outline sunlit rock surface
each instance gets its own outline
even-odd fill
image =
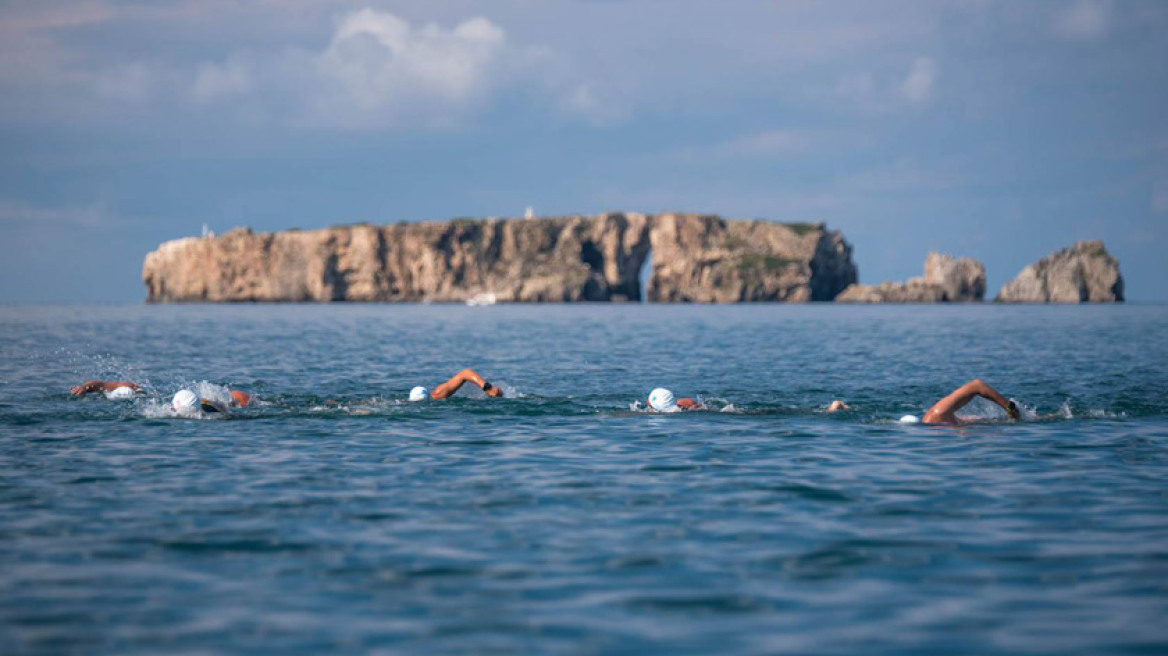
[[[640,273],[654,248],[647,287],[649,300],[709,302],[829,300],[857,278],[850,247],[838,232],[830,232],[821,224],[782,224],[765,221],[725,220],[715,216],[608,213],[590,217],[464,220],[333,227],[319,230],[258,233],[239,228],[219,237],[187,238],[165,243],[146,257],[143,270],[148,302],[351,301],[380,302],[462,302],[489,294],[500,302],[556,302],[641,300]]]
[[[928,303],[951,302],[981,302],[984,298],[986,287],[986,278],[984,264],[971,258],[956,258],[947,254],[930,252],[926,259],[924,277],[913,278],[903,282],[884,282],[877,286],[853,284],[835,298],[836,302],[855,303]]]
[[[1117,260],[1108,253],[1102,241],[1081,241],[1069,248],[1059,251],[1024,268],[1014,280],[1003,286],[996,300],[1000,302],[1021,303],[1061,303],[1124,302],[1124,283]]]
[[[856,268],[851,259],[851,247],[838,231],[828,231],[823,224],[784,224],[758,220],[727,220],[714,216],[665,214],[655,217],[650,231],[653,259],[647,293],[649,301],[719,303],[754,301],[828,301],[858,278]]]

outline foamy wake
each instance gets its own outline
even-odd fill
[[[199,419],[226,418],[223,413],[205,413],[201,412],[181,413],[175,412],[171,405],[171,399],[173,395],[165,395],[161,398],[155,397],[142,400],[139,406],[139,415],[148,418],[166,418]],[[177,389],[190,389],[201,399],[212,401],[224,407],[230,407],[232,400],[229,387],[212,383],[205,380],[189,384],[183,384]]]
[[[501,384],[497,386],[503,390],[503,398],[525,398],[526,395],[513,386],[505,384]]]

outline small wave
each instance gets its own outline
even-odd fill
[[[231,405],[232,401],[231,392],[229,388],[223,385],[215,384],[204,380],[194,383],[191,388],[201,400],[202,399],[213,401],[226,407]]]
[[[201,412],[185,413],[181,414],[176,412],[171,406],[169,402],[156,398],[152,398],[144,401],[138,408],[138,414],[145,418],[152,419],[206,419],[212,416]]]
[[[525,398],[528,396],[513,386],[504,383],[497,386],[503,391],[503,398]]]
[[[1127,418],[1127,412],[1115,412],[1103,409],[1089,409],[1081,410],[1077,416],[1071,404],[1070,399],[1062,403],[1054,416],[1063,419],[1073,419],[1077,417],[1097,419],[1104,419]]]
[[[696,399],[704,408],[713,411],[732,413],[736,413],[739,411],[730,400],[720,397],[704,397],[700,396]]]

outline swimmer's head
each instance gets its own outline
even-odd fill
[[[241,391],[231,391],[230,393],[233,404],[241,408],[246,407],[250,402],[251,398],[249,394]]]
[[[198,412],[200,407],[199,400],[196,394],[192,390],[183,389],[176,393],[172,399],[172,409],[176,412],[184,414],[188,414]]]
[[[673,394],[670,390],[663,388],[656,388],[650,392],[648,399],[648,404],[654,411],[661,412],[676,412],[680,411]]]
[[[135,395],[135,392],[133,388],[126,386],[121,386],[106,392],[105,393],[106,398],[112,400],[124,400],[133,399]]]
[[[409,401],[414,402],[426,400],[429,396],[429,390],[422,386],[417,386],[412,388],[409,394]]]
[[[913,424],[920,423],[921,419],[916,416],[911,414],[902,416],[899,420],[900,423]]]

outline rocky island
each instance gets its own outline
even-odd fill
[[[142,272],[149,302],[465,302],[485,294],[504,302],[642,301],[641,271],[648,261],[647,300],[672,302],[829,301],[858,278],[849,245],[838,231],[830,231],[822,224],[785,224],[759,220],[728,220],[713,215],[609,213],[599,215],[522,219],[458,219],[449,221],[345,226],[315,230],[260,233],[238,228],[218,237],[188,238],[167,242],[147,255]]]
[[[1024,268],[1014,280],[1002,287],[996,301],[1008,303],[1079,303],[1124,302],[1124,283],[1117,260],[1109,254],[1102,241],[1081,241],[1069,248],[1061,250]]]
[[[261,234],[241,227],[220,236],[191,237],[167,242],[147,255],[142,269],[148,302],[472,302],[609,302],[632,301],[713,303],[837,301],[843,303],[935,303],[982,302],[986,291],[986,268],[977,260],[932,252],[926,258],[923,277],[877,285],[860,285],[850,243],[821,223],[780,223],[762,220],[726,219],[713,215],[667,213],[655,215],[613,212],[598,215],[513,219],[467,219],[375,225],[364,224]],[[995,301],[1010,303],[1123,302],[1124,285],[1118,263],[1099,241],[1086,241],[1033,263],[1001,289]]]
[[[927,303],[950,302],[981,302],[984,298],[986,287],[986,277],[984,265],[980,262],[969,258],[955,258],[950,255],[931,251],[925,260],[924,277],[910,279],[904,282],[885,282],[878,286],[852,284],[834,299],[838,302],[851,303]]]

